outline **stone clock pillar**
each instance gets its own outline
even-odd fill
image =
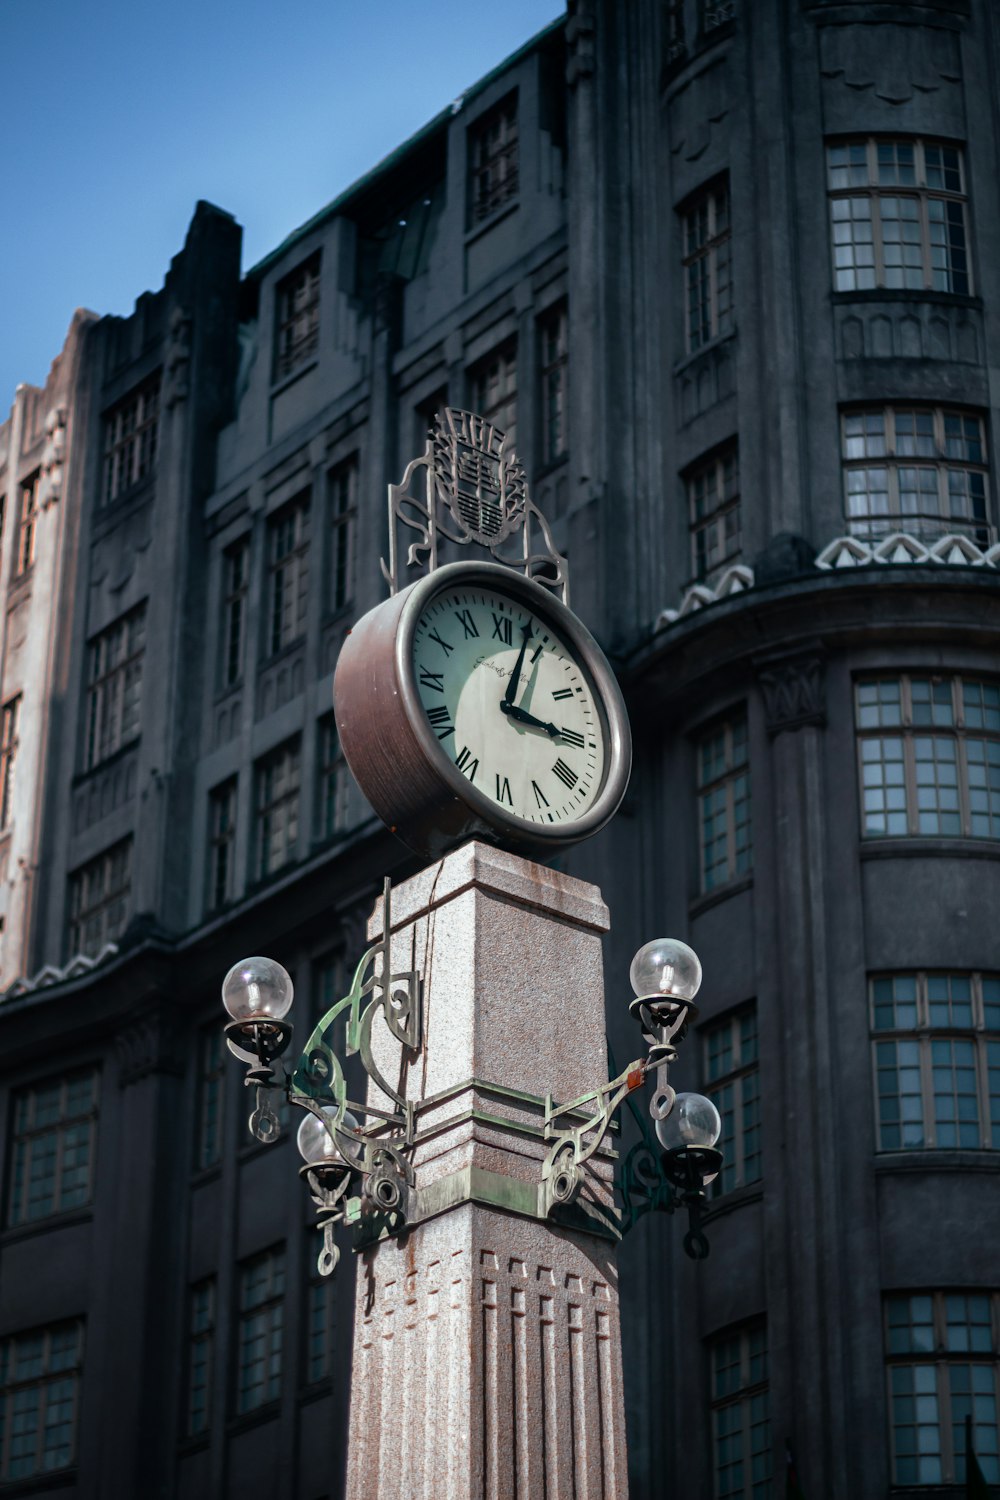
[[[611,1152],[592,1157],[580,1206],[562,1223],[538,1217],[544,1144],[544,1096],[569,1101],[607,1080],[601,938],[609,920],[598,888],[479,842],[469,842],[392,891],[392,969],[417,969],[422,979],[423,1033],[420,1053],[407,1053],[380,1020],[371,1039],[379,1069],[418,1109],[411,1196],[421,1219],[397,1237],[372,1242],[358,1254],[347,1495],[353,1500],[614,1500],[628,1494],[615,1243],[603,1228],[600,1214],[610,1203]],[[371,921],[371,938],[381,937],[381,905]],[[370,1084],[369,1103],[380,1108],[388,1101]]]

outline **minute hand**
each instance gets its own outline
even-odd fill
[[[560,730],[553,723],[543,721],[521,708],[504,701],[501,705],[502,712],[516,722],[527,726],[540,728],[554,738],[560,734]]]
[[[513,705],[520,679],[524,658],[528,643],[532,635],[530,625],[526,625],[522,627],[523,633],[523,640],[514,670],[508,681],[503,702],[508,706]]]

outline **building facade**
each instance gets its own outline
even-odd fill
[[[609,1038],[619,1062],[630,1052],[627,964],[639,943],[664,931],[690,940],[705,964],[701,1014],[675,1078],[717,1099],[727,1159],[706,1214],[711,1258],[689,1263],[676,1221],[650,1214],[623,1241],[620,1258],[633,1496],[761,1497],[782,1492],[788,1451],[807,1496],[961,1494],[968,1413],[981,1466],[996,1485],[1000,1345],[1000,691],[996,377],[989,360],[1000,320],[998,21],[988,0],[580,3],[246,274],[234,220],[202,202],[163,284],[124,319],[78,314],[44,391],[21,386],[0,437],[2,656],[0,663],[0,1093],[0,1492],[331,1500],[341,1493],[353,1293],[351,1267],[323,1282],[293,1142],[253,1145],[238,1068],[221,1048],[220,978],[247,951],[273,954],[295,978],[297,1035],[344,992],[382,876],[410,873],[416,862],[372,816],[345,768],[332,719],[332,671],[350,623],[382,597],[386,484],[399,479],[443,403],[473,408],[513,433],[534,493],[570,563],[574,606],[616,663],[629,701],[637,754],[631,790],[614,824],[560,865],[603,886],[614,924],[606,952]]]

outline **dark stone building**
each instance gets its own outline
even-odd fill
[[[677,1221],[649,1215],[621,1246],[633,1496],[761,1497],[782,1492],[788,1443],[805,1495],[857,1500],[962,1492],[967,1413],[982,1468],[996,1485],[1000,1315],[1000,692],[996,458],[1000,409],[989,351],[1000,343],[998,16],[988,0],[863,3],[859,0],[584,0],[244,275],[237,224],[201,203],[164,283],[125,319],[78,316],[44,390],[21,387],[0,437],[3,621],[0,709],[0,856],[3,1222],[0,1231],[0,1493],[331,1500],[340,1493],[353,1295],[351,1265],[324,1283],[293,1141],[254,1146],[238,1066],[221,1051],[220,978],[247,951],[274,955],[294,974],[297,1034],[344,990],[380,880],[415,864],[365,807],[340,757],[331,713],[333,665],[350,622],[380,598],[386,496],[443,402],[479,410],[510,431],[572,571],[574,606],[614,659],[629,697],[637,754],[631,793],[611,828],[561,863],[603,887],[615,925],[606,953],[612,1048],[630,1055],[627,966],[638,943],[663,931],[689,939],[705,963],[701,1016],[674,1078],[717,1098],[727,1158],[708,1212],[711,1258],[687,1262]]]

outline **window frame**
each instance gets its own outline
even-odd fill
[[[298,856],[298,845],[300,836],[302,779],[301,737],[295,736],[280,744],[254,763],[253,880],[257,882],[268,879],[294,863]],[[278,809],[283,809],[294,830],[290,836],[286,832],[282,839],[285,855],[278,864],[272,864],[264,858],[264,851],[271,837],[264,826],[264,820],[273,816]],[[287,761],[294,784],[263,801],[263,777],[270,775]]]
[[[93,1201],[96,1165],[97,1127],[100,1110],[100,1068],[93,1064],[63,1074],[41,1079],[13,1090],[11,1096],[10,1133],[7,1154],[7,1187],[3,1222],[6,1229],[11,1229],[48,1221],[90,1206]],[[30,1214],[30,1187],[39,1180],[32,1174],[38,1144],[55,1136],[55,1147],[52,1178],[52,1207],[44,1212]],[[81,1196],[68,1204],[60,1201],[65,1191],[64,1174],[77,1167],[66,1168],[67,1134],[86,1125],[85,1181]],[[59,1115],[51,1122],[20,1124],[19,1117],[22,1101],[33,1101],[41,1091],[57,1084],[60,1091]],[[90,1079],[90,1094],[87,1107],[68,1113],[73,1085],[85,1079]],[[19,1149],[24,1146],[23,1160],[19,1162]]]
[[[217,1279],[214,1274],[202,1278],[190,1285],[188,1291],[188,1344],[184,1399],[183,1435],[187,1439],[207,1439],[211,1427],[212,1407],[212,1391],[216,1352],[217,1302]],[[202,1407],[196,1413],[193,1404],[196,1391],[205,1393]],[[198,1299],[202,1292],[207,1296],[207,1309],[202,1317],[199,1312]]]
[[[752,784],[750,779],[749,718],[745,704],[733,706],[726,714],[697,731],[694,748],[695,754],[699,889],[700,896],[712,895],[728,886],[753,874]],[[725,796],[726,862],[724,876],[710,879],[710,869],[706,862],[706,800],[721,791]],[[717,738],[720,733],[724,736],[723,769],[706,780],[703,775],[703,753],[710,740]],[[745,826],[748,830],[746,848],[746,863],[740,868],[742,854],[737,842],[738,831]],[[735,761],[737,730],[742,727],[743,759]],[[743,777],[746,783],[745,797],[739,799],[736,794],[737,785]],[[737,821],[737,813],[744,802],[748,814],[743,822]]]
[[[323,841],[336,839],[348,831],[351,781],[349,769],[337,731],[335,715],[331,713],[318,720],[317,797],[318,838]]]
[[[244,660],[246,648],[250,561],[250,535],[245,534],[223,550],[222,557],[222,623],[219,660],[220,686],[224,692],[240,684],[244,675]]]
[[[1000,730],[966,724],[964,688],[968,684],[1000,691],[1000,680],[985,675],[913,669],[890,673],[859,673],[854,682],[855,733],[858,774],[860,836],[863,842],[871,839],[952,837],[975,840],[1000,838],[1000,832],[973,833],[973,817],[984,815],[972,807],[972,791],[986,791],[988,820],[1000,816],[1000,802],[996,815],[992,810],[992,788],[987,778],[994,763],[990,758],[990,745],[1000,746]],[[921,781],[917,765],[948,765],[948,760],[918,759],[918,740],[946,740],[954,745],[958,830],[921,829],[920,787],[932,785],[936,791],[947,787],[948,783]],[[952,723],[914,723],[913,683],[926,683],[932,692],[939,684],[950,684]],[[881,712],[882,703],[862,704],[860,695],[863,688],[883,684],[899,684],[899,723],[861,725],[862,710],[873,707]],[[905,831],[867,828],[866,793],[887,792],[901,786],[905,800],[901,810],[885,798],[881,814],[884,822],[903,813],[907,824]],[[974,788],[969,776],[969,745],[982,742],[984,749],[984,788]],[[897,758],[864,754],[866,743],[899,741],[903,753]],[[865,765],[877,765],[883,769],[883,781],[865,780]],[[887,779],[885,768],[902,763],[903,779]],[[953,811],[937,805],[932,815],[940,818]],[[932,715],[936,700],[928,699]]]
[[[162,380],[160,371],[156,371],[141,382],[103,414],[102,470],[99,508],[104,508],[127,495],[155,473],[160,433],[159,415]]]
[[[918,296],[929,291],[942,295],[967,297],[974,294],[968,187],[964,143],[937,138],[879,133],[870,136],[856,135],[834,136],[825,141],[826,182],[832,286],[835,293],[851,296],[903,291]],[[852,199],[866,199],[870,207],[867,221],[871,228],[873,286],[839,285],[833,203]],[[895,242],[885,240],[882,200],[903,198],[917,201],[921,263],[921,286],[908,286],[904,279],[894,284],[887,279],[886,246]],[[967,264],[957,271],[950,264],[951,242],[945,241],[949,253],[948,276],[964,275],[966,286],[939,287],[934,284],[933,246],[929,206],[931,201],[961,205],[962,249]],[[914,183],[908,184],[879,182],[878,147],[913,147],[914,156]],[[927,147],[956,152],[961,186],[957,191],[927,185]],[[833,171],[851,171],[851,163],[834,167],[830,154],[837,149],[864,146],[866,182],[832,187]],[[952,224],[946,207],[943,220],[946,229]],[[850,238],[850,247],[867,242]],[[855,276],[859,267],[852,262],[849,268]],[[847,223],[858,222],[848,215]],[[900,245],[914,242],[899,240]]]
[[[147,615],[147,601],[143,600],[87,640],[83,762],[83,773],[90,772],[140,738]],[[122,644],[122,656],[114,658],[120,640]]]
[[[359,465],[357,453],[352,453],[329,468],[327,472],[328,539],[329,555],[328,575],[329,583],[328,607],[331,613],[338,613],[348,608],[354,597],[354,559],[358,505]]]
[[[275,287],[275,322],[272,384],[280,383],[313,363],[318,355],[321,306],[322,250],[318,248],[278,281]],[[303,324],[302,331],[296,331],[299,323]],[[296,301],[301,292],[301,301]]]
[[[1000,1019],[994,1028],[987,1020],[987,1008],[1000,1002],[1000,974],[975,970],[926,969],[874,972],[867,976],[877,1154],[927,1150],[1000,1150]],[[971,1042],[973,1048],[978,1140],[974,1143],[937,1141],[943,1126],[952,1123],[958,1135],[965,1122],[956,1108],[954,1122],[939,1120],[936,1105],[934,1042],[955,1041]],[[907,1121],[902,1110],[903,1091],[884,1095],[880,1086],[882,1069],[880,1047],[901,1042],[916,1044],[920,1084],[920,1143],[912,1145],[904,1140]],[[930,1005],[943,1003],[931,999],[929,980],[968,980],[970,991],[970,1024],[934,1023]],[[914,980],[914,1025],[878,1025],[876,988],[882,981]],[[883,1099],[894,1099],[899,1109],[895,1120],[883,1120]],[[995,1100],[990,1087],[991,1052],[996,1049],[997,1094]],[[883,1127],[899,1130],[899,1144],[884,1144]],[[983,981],[998,985],[998,1000],[987,1000]],[[897,1049],[893,1066],[895,1071],[913,1064],[901,1063]]]
[[[12,825],[13,815],[12,800],[17,753],[19,748],[18,727],[22,694],[18,693],[4,704],[0,713],[0,832],[7,832]]]
[[[686,355],[691,356],[735,330],[732,270],[732,204],[728,176],[723,174],[704,185],[680,204],[676,210],[679,222],[683,292],[683,311]],[[699,230],[697,220],[702,211],[704,215],[704,236]],[[724,205],[724,229],[719,229],[720,205]]]
[[[236,1364],[233,1391],[233,1404],[236,1415],[242,1416],[265,1409],[280,1399],[283,1375],[284,1339],[284,1298],[287,1287],[285,1246],[282,1242],[241,1261],[239,1267],[237,1322],[235,1345]],[[248,1404],[245,1398],[248,1388],[244,1378],[250,1365],[247,1360],[248,1328],[253,1319],[263,1316],[265,1320],[264,1336],[266,1344],[263,1381],[253,1383],[262,1385],[264,1393],[260,1398]],[[267,1267],[266,1295],[253,1302],[248,1302],[248,1279],[260,1267]],[[276,1358],[277,1370],[267,1368]]]
[[[100,917],[101,941],[89,956],[96,956],[107,943],[116,941],[127,928],[130,915],[133,836],[128,835],[68,874],[69,957],[91,953],[87,946],[82,946],[74,935],[96,916]],[[75,891],[84,890],[86,880],[94,875],[101,867],[106,867],[108,874],[102,873],[102,899],[84,908],[81,897],[79,910],[75,911]],[[112,930],[112,924],[105,918],[118,902],[125,902],[120,924]],[[115,858],[125,855],[123,867],[125,878],[122,883],[108,886],[108,881],[115,877]]]
[[[518,342],[516,334],[504,339],[468,368],[467,381],[469,393],[469,409],[507,436],[510,446],[516,446],[517,428],[518,379]],[[491,394],[491,384],[496,387]]]
[[[722,1331],[708,1341],[709,1394],[712,1465],[712,1493],[716,1500],[753,1500],[760,1496],[773,1494],[774,1460],[769,1397],[769,1358],[766,1323],[756,1320],[750,1323]],[[721,1487],[720,1472],[726,1451],[722,1445],[737,1434],[721,1430],[720,1415],[734,1409],[739,1411],[739,1462],[746,1472],[738,1489]],[[738,1381],[736,1385],[720,1394],[719,1389],[721,1371],[718,1361],[722,1351],[736,1344],[737,1348]],[[760,1424],[766,1428],[766,1446],[755,1450],[752,1446],[754,1428]],[[766,1472],[755,1478],[752,1469],[755,1453],[764,1453]],[[763,1398],[763,1419],[754,1420],[754,1405]],[[763,1373],[755,1373],[754,1360],[762,1361]],[[724,1369],[734,1368],[730,1362]]]
[[[516,87],[470,123],[467,133],[467,229],[470,233],[488,223],[510,205],[518,203],[520,191],[520,156],[519,95]],[[495,127],[499,127],[498,139],[492,145],[489,138]]]
[[[974,1287],[893,1290],[883,1295],[883,1336],[890,1468],[893,1484],[911,1488],[962,1484],[965,1476],[964,1423],[962,1440],[956,1445],[954,1438],[956,1424],[954,1402],[956,1395],[952,1382],[953,1371],[962,1365],[993,1370],[994,1434],[1000,1426],[1000,1294],[996,1290]],[[939,1445],[940,1477],[899,1479],[898,1461],[902,1455],[898,1451],[898,1428],[895,1418],[894,1399],[897,1394],[912,1399],[913,1393],[894,1391],[894,1372],[904,1368],[934,1370],[934,1398]],[[984,1298],[988,1302],[991,1349],[971,1349],[971,1329],[984,1326],[967,1321],[956,1325],[949,1320],[949,1300],[953,1298]],[[914,1326],[930,1330],[930,1349],[891,1349],[894,1329]],[[985,1454],[976,1441],[977,1458],[989,1485],[1000,1483],[1000,1465],[996,1454]],[[917,1298],[931,1298],[931,1323],[913,1323],[912,1306]],[[891,1310],[905,1301],[912,1304],[907,1324],[892,1322]],[[964,1327],[966,1348],[949,1348],[951,1327]],[[917,1461],[930,1455],[915,1444],[913,1456]],[[967,1403],[975,1411],[975,1392]],[[985,1425],[974,1420],[974,1430]],[[929,1392],[921,1391],[925,1403]]]
[[[700,582],[719,575],[737,562],[742,554],[742,511],[738,439],[732,438],[686,469],[684,480],[688,511],[692,577]],[[698,515],[699,498],[696,492],[699,481],[705,481],[705,498],[710,494],[708,480],[711,474],[714,502]],[[714,544],[699,545],[701,537],[714,532]],[[730,517],[735,517],[735,528],[732,533],[727,523]]]
[[[7,1335],[0,1342],[0,1403],[6,1405],[17,1392],[39,1391],[39,1402],[36,1408],[35,1445],[31,1468],[11,1474],[11,1441],[0,1444],[0,1480],[5,1486],[35,1477],[59,1473],[73,1468],[77,1460],[81,1384],[85,1343],[84,1318],[76,1317]],[[49,1429],[49,1394],[59,1383],[72,1380],[69,1451],[64,1461],[57,1464],[46,1464],[45,1438]],[[18,1343],[41,1336],[42,1341],[41,1372],[26,1379],[17,1380],[15,1362],[13,1378],[7,1378],[13,1352]],[[50,1368],[53,1354],[52,1346],[54,1338],[73,1329],[75,1337],[74,1363],[54,1369]],[[15,1404],[12,1398],[8,1403],[12,1412]]]
[[[236,897],[236,848],[238,809],[238,776],[233,776],[208,791],[208,855],[206,875],[206,913],[222,912]]]
[[[537,337],[539,361],[539,373],[541,468],[553,467],[566,459],[569,451],[569,422],[568,299],[561,298],[537,318]],[[555,332],[553,353],[552,338],[553,328]]]
[[[267,605],[264,618],[266,648],[265,659],[272,659],[305,639],[308,631],[309,553],[311,530],[311,490],[307,487],[268,515],[266,529]]]
[[[19,484],[18,528],[14,560],[14,579],[18,580],[28,575],[33,567],[36,549],[41,470],[37,469]]]
[[[713,1200],[740,1188],[762,1181],[760,1066],[760,1056],[756,1001],[751,1001],[724,1015],[703,1024],[700,1030],[703,1084],[702,1092],[719,1107],[719,1097],[725,1089],[732,1088],[734,1129],[731,1139],[726,1133],[725,1111],[719,1109],[723,1127],[718,1144],[725,1158],[718,1175],[710,1187],[709,1196]],[[714,1038],[728,1032],[730,1067],[713,1075],[711,1044]],[[747,1176],[747,1136],[756,1133],[756,1150],[750,1154],[752,1176]],[[752,1019],[752,1050],[742,1028],[748,1019]],[[748,1110],[757,1116],[748,1123],[745,1117]],[[752,1078],[756,1087],[756,1094],[747,1085]],[[730,1171],[733,1180],[726,1180]]]
[[[927,541],[954,534],[965,535],[986,549],[996,540],[997,531],[992,519],[992,490],[985,415],[976,408],[945,405],[937,406],[920,401],[912,403],[897,402],[843,406],[840,411],[840,444],[845,524],[849,534],[874,543],[901,530]],[[983,501],[983,517],[956,515],[949,511],[950,475],[981,476]],[[901,474],[907,470],[935,474],[936,511],[902,510]],[[867,489],[851,491],[849,475],[885,470],[886,510],[852,514],[852,495],[883,493]],[[947,419],[978,423],[978,446],[983,458],[979,461],[948,456]],[[917,419],[928,415],[932,418],[934,454],[900,451],[910,434],[899,435],[897,422],[900,417]],[[851,420],[878,418],[882,421],[881,452],[848,454],[849,443],[867,446],[869,434],[847,432]],[[974,502],[972,491],[967,485],[965,495]],[[963,432],[961,442],[970,441]]]

